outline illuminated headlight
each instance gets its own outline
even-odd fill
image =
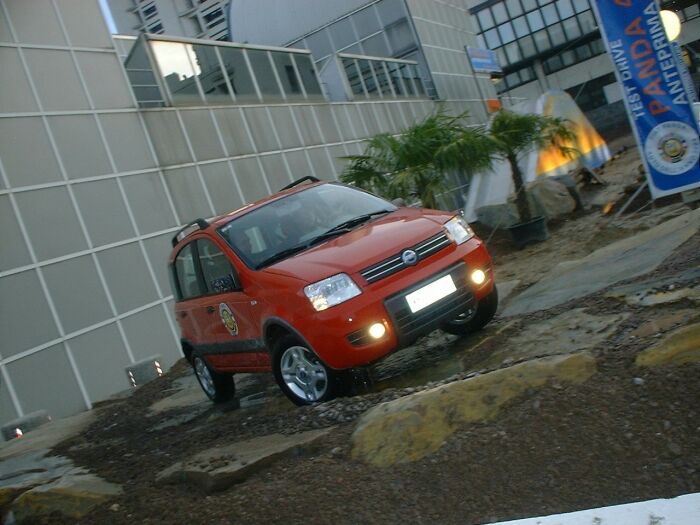
[[[371,325],[368,332],[371,337],[375,339],[379,339],[384,336],[386,332],[386,326],[382,323],[376,323]]]
[[[480,285],[484,283],[486,279],[486,274],[481,270],[476,270],[471,273],[471,279],[476,285]]]
[[[460,216],[454,217],[444,224],[444,227],[450,239],[458,245],[463,243],[472,238],[475,234],[467,222]]]
[[[304,292],[311,302],[316,311],[321,311],[344,302],[360,294],[361,291],[348,275],[341,273],[318,282],[309,285],[304,288]]]

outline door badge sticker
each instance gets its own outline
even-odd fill
[[[219,312],[222,322],[230,334],[234,336],[238,334],[238,325],[229,306],[225,303],[221,303],[219,306]]]

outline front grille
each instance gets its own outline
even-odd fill
[[[401,270],[407,266],[403,261],[401,255],[406,250],[402,250],[401,252],[369,267],[359,272],[368,283],[372,283],[389,276]],[[445,233],[441,233],[408,248],[415,251],[418,256],[418,262],[448,246],[451,242]]]
[[[385,300],[385,306],[391,317],[399,339],[404,344],[410,342],[436,328],[441,324],[455,318],[461,313],[476,306],[476,301],[467,280],[467,267],[463,262],[432,276],[428,279],[400,292]],[[448,274],[451,275],[456,287],[456,292],[415,313],[411,312],[406,299],[406,295]]]

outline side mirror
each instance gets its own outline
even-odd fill
[[[406,205],[405,200],[402,198],[396,198],[392,200],[391,199],[391,203],[396,206],[399,207],[405,207]]]

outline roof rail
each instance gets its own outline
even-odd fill
[[[320,182],[320,179],[317,178],[313,176],[306,176],[301,178],[300,178],[289,184],[279,190],[280,192],[283,191],[290,189],[304,182],[309,181],[313,183],[314,182]]]
[[[174,248],[179,242],[190,234],[197,230],[201,230],[205,229],[210,225],[207,221],[201,218],[199,218],[191,222],[186,225],[178,231],[171,241]]]

